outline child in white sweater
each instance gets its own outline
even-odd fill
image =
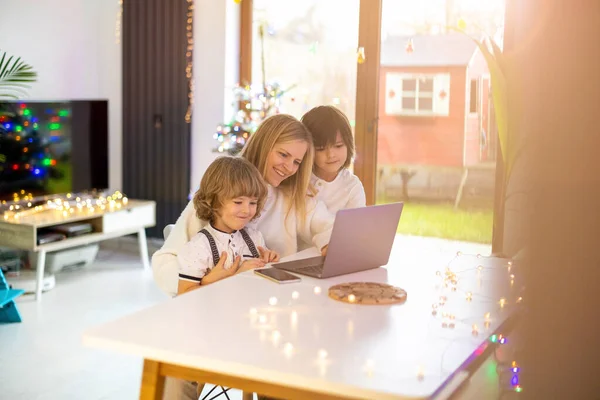
[[[342,209],[362,207],[366,206],[366,199],[364,189],[360,180],[348,169],[354,156],[355,150],[353,135],[348,119],[340,110],[332,106],[319,106],[310,110],[302,117],[302,121],[312,134],[315,148],[315,156],[311,183],[316,192],[315,197],[326,205],[330,213],[335,214]]]
[[[178,254],[179,268],[178,294],[221,280],[240,272],[264,266],[268,262],[279,261],[278,254],[266,248],[262,234],[257,230],[247,227],[248,223],[259,216],[267,197],[267,187],[256,167],[243,158],[221,157],[214,161],[208,168],[203,176],[200,186],[193,199],[197,218],[210,222],[186,243]]]

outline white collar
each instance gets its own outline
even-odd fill
[[[339,171],[335,178],[330,182],[320,178],[313,173],[315,172],[312,173],[312,177],[311,177],[314,183],[316,183],[318,182],[326,185],[331,184],[332,184],[338,180],[343,178],[340,177],[343,175],[344,170],[346,170],[344,167],[343,169]]]
[[[218,241],[221,243],[225,243],[225,244],[229,243],[229,240],[233,239],[238,232],[239,231],[235,231],[231,233],[227,233],[219,230],[216,228],[210,223],[206,226],[207,231]]]

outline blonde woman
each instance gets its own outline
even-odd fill
[[[325,252],[330,238],[334,217],[323,203],[308,196],[314,158],[314,153],[311,134],[301,122],[289,115],[279,114],[265,120],[247,143],[240,156],[251,162],[259,171],[268,185],[268,193],[266,202],[259,218],[248,225],[261,232],[268,248],[284,257],[298,251],[298,241],[311,244]],[[177,294],[178,278],[178,254],[185,244],[205,226],[207,222],[197,218],[192,201],[185,208],[163,246],[152,256],[152,264],[155,281],[162,290],[172,295]]]

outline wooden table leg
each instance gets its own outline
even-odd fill
[[[144,362],[141,387],[140,390],[140,400],[162,400],[165,383],[165,377],[160,375],[160,362],[145,359]]]

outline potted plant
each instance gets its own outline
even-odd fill
[[[5,52],[0,50],[0,99],[17,99],[25,95],[30,87],[29,83],[34,83],[37,79],[37,73],[34,71],[32,66],[24,62],[20,57],[10,56]]]

